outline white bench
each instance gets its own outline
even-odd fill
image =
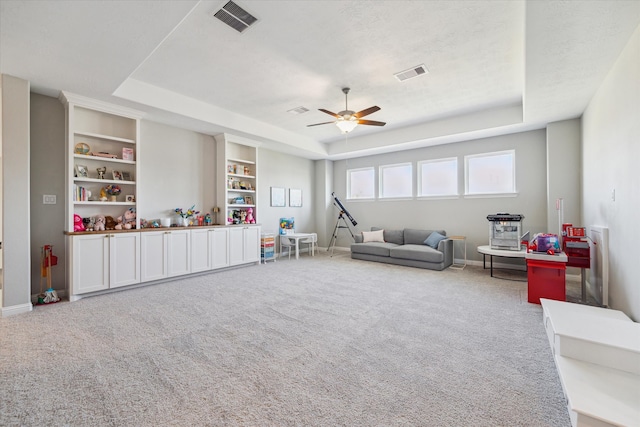
[[[640,324],[634,322],[623,313],[619,311],[545,299],[540,299],[543,310],[543,320],[566,399],[571,422],[574,427],[581,426],[595,427],[606,426],[640,426]]]

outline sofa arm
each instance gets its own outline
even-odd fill
[[[447,238],[439,242],[437,250],[444,254],[444,268],[447,268],[453,264],[453,240]]]
[[[354,236],[354,243],[362,243],[363,241],[363,237],[362,233],[355,233]]]

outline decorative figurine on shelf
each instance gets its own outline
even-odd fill
[[[230,224],[234,223],[233,222],[233,212],[235,211],[230,210],[232,211],[228,211],[227,223]]]
[[[100,193],[100,201],[102,202],[106,202],[108,200],[106,196],[106,192],[104,188],[101,188]]]
[[[208,212],[204,217],[204,224],[207,226],[211,225],[212,221],[212,218],[210,214]]]
[[[114,184],[108,184],[104,189],[106,193],[110,196],[111,202],[116,202],[117,200],[117,196],[121,193],[121,189],[118,185]]]
[[[84,231],[86,230],[84,225],[82,217],[79,216],[81,215],[75,214],[74,215],[74,232],[80,231]]]
[[[241,210],[240,213],[240,223],[244,224],[247,223],[246,220],[247,212],[245,210]]]
[[[103,215],[99,215],[95,217],[94,231],[104,231],[105,229],[105,218]]]
[[[117,224],[114,228],[118,230],[125,229],[135,229],[136,215],[136,209],[132,207],[126,210],[123,215],[119,216],[116,220]]]
[[[255,224],[255,219],[253,215],[253,207],[252,209],[251,207],[246,210],[246,223],[251,224]]]
[[[104,179],[104,175],[106,172],[106,167],[102,166],[104,167],[98,167],[97,169],[98,175],[98,179]]]

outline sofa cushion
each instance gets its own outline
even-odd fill
[[[357,253],[389,257],[390,255],[390,250],[393,248],[398,247],[398,245],[391,243],[369,242],[371,243],[355,243],[351,245],[351,253]]]
[[[371,232],[363,231],[362,234],[363,238],[362,242],[364,243],[373,242],[384,242],[384,231],[382,230],[379,230],[375,231],[369,231]]]
[[[447,233],[443,230],[433,230],[411,229],[404,229],[404,243],[407,244],[424,245],[424,241],[430,236],[433,231],[436,231],[445,237]]]
[[[390,249],[390,257],[394,258],[407,259],[426,262],[439,263],[444,261],[444,254],[437,250],[423,244],[407,244],[395,247]]]
[[[445,239],[447,237],[435,231],[434,232],[430,234],[428,238],[424,241],[424,244],[431,247],[437,250],[439,242]]]
[[[398,245],[404,244],[404,230],[394,230],[384,229],[384,238],[385,242],[394,243]],[[371,231],[381,230],[383,228],[375,227],[371,227]]]

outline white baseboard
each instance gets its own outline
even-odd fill
[[[32,311],[33,307],[34,306],[30,303],[23,304],[6,307],[1,308],[1,317],[6,317],[26,313]]]

